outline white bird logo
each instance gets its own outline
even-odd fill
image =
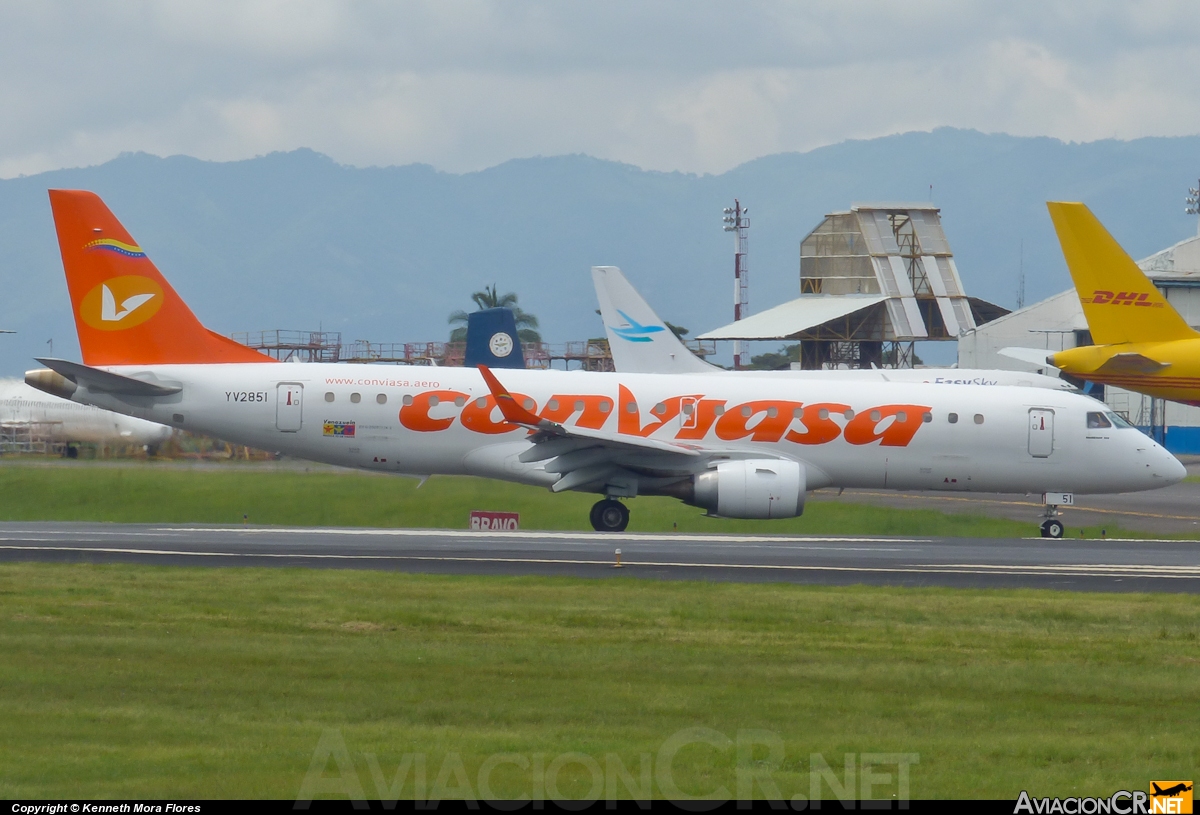
[[[131,313],[154,297],[154,293],[140,294],[134,295],[124,300],[121,304],[121,311],[117,311],[115,298],[111,291],[105,283],[101,285],[101,320],[111,322],[120,321]]]

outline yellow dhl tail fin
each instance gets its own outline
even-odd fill
[[[1047,205],[1094,342],[1100,345],[1139,342],[1159,342],[1200,337],[1167,301],[1136,264],[1083,203],[1048,202]]]

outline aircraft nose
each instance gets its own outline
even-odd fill
[[[1162,479],[1164,486],[1179,483],[1187,476],[1186,467],[1173,455],[1160,446],[1156,452],[1160,453],[1160,459],[1153,471]]]

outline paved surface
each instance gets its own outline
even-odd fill
[[[1113,495],[1075,496],[1075,506],[1061,508],[1060,519],[1067,528],[1067,534],[1083,526],[1106,526],[1152,534],[1200,536],[1200,482],[1183,482],[1160,490]],[[946,513],[980,515],[1004,518],[1029,523],[1030,534],[1035,534],[1042,520],[1042,506],[1040,496],[980,493],[902,492],[895,491],[847,489],[840,497],[836,490],[820,490],[809,494],[809,501],[833,501],[908,509],[931,509]]]
[[[0,560],[23,561],[143,563],[214,567],[253,566],[379,569],[439,573],[688,579],[763,582],[971,587],[1028,587],[1082,590],[1200,592],[1200,541],[907,538],[737,536],[719,535],[611,535],[547,532],[481,533],[468,531],[165,526],[70,523],[4,523],[0,525]],[[616,548],[622,551],[623,568],[614,568]]]

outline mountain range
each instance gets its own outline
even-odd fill
[[[938,207],[967,292],[1012,309],[1023,267],[1027,304],[1071,286],[1044,204],[1049,199],[1085,201],[1136,259],[1196,234],[1196,218],[1183,212],[1183,198],[1200,171],[1200,136],[1079,143],[941,128],[758,158],[717,176],[658,172],[580,155],[516,159],[479,172],[452,175],[426,165],[353,168],[306,149],[227,163],[129,153],[101,165],[0,180],[0,326],[19,333],[0,336],[0,376],[18,375],[53,347],[54,356],[79,357],[47,196],[47,188],[85,188],[99,193],[207,326],[222,333],[275,328],[342,331],[343,341],[405,342],[447,339],[449,312],[471,306],[469,294],[488,285],[518,293],[522,308],[539,316],[545,340],[559,342],[602,335],[588,269],[593,265],[619,265],[665,318],[699,333],[732,320],[732,236],[722,231],[722,209],[737,198],[750,209],[750,308],[753,313],[798,296],[799,242],[826,214],[860,202],[933,201]]]

